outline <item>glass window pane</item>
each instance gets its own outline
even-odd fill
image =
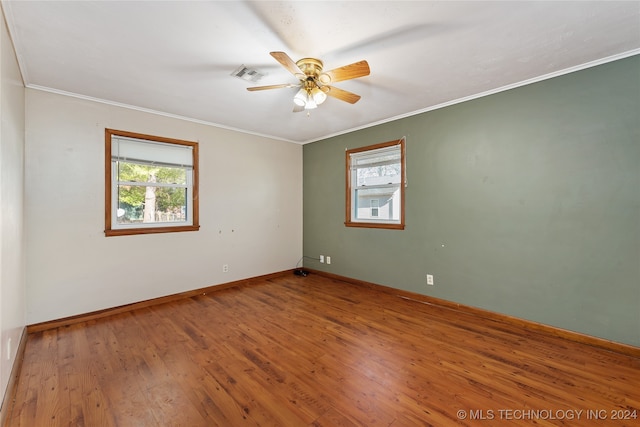
[[[369,219],[374,216],[379,220],[400,220],[399,216],[400,210],[400,188],[395,186],[390,188],[382,188],[360,189],[355,190],[356,197],[355,198],[356,203],[355,210],[355,219]],[[374,211],[376,215],[373,215]]]
[[[372,167],[360,168],[357,169],[357,186],[362,186],[381,185],[393,183],[396,184],[401,182],[401,168],[400,163],[393,163],[395,164],[390,164]]]
[[[134,186],[118,185],[118,206],[116,214],[118,224],[145,223],[168,222],[185,222],[187,218],[187,188]]]
[[[118,167],[118,180],[128,182],[152,182],[183,185],[186,185],[186,179],[187,169],[183,167],[173,167],[167,166],[147,165],[120,161],[117,165]]]

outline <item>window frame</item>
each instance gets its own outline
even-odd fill
[[[374,228],[404,230],[405,226],[405,198],[406,176],[406,142],[404,136],[403,138],[382,143],[375,144],[363,147],[346,150],[346,183],[345,226],[349,227]],[[351,168],[351,160],[353,154],[376,150],[390,147],[399,145],[400,149],[401,180],[399,185],[400,193],[400,213],[398,222],[390,222],[378,219],[372,220],[355,219],[352,215],[353,209],[352,205],[354,197],[353,179]]]
[[[113,236],[132,235],[194,231],[199,231],[199,163],[198,143],[189,141],[105,128],[105,228],[104,232],[107,237]],[[119,228],[114,228],[112,223],[117,206],[117,188],[118,182],[113,170],[112,147],[113,136],[135,139],[145,142],[171,144],[191,147],[192,155],[191,200],[191,224],[179,223],[173,226],[168,222],[162,222],[160,226],[144,225]]]

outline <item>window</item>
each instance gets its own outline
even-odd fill
[[[199,229],[198,216],[198,143],[114,130],[105,128],[105,235],[109,236],[186,231],[195,231]]]
[[[379,199],[371,199],[370,203],[371,205],[371,212],[370,216],[373,218],[375,218],[379,217]]]
[[[402,139],[346,151],[346,226],[379,228],[404,229],[404,192],[406,184],[405,175],[405,139]]]

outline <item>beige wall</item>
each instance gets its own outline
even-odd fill
[[[27,305],[27,322],[32,324],[293,268],[302,255],[302,146],[81,99],[36,90],[26,89],[26,145]],[[110,128],[200,142],[200,232],[111,237],[104,237],[104,128]],[[222,264],[229,264],[229,273],[223,273]]]
[[[9,37],[4,18],[0,12],[0,393],[4,400],[10,374],[16,359],[16,351],[26,323],[25,286],[25,264],[23,215],[24,173],[24,88],[14,51]],[[3,412],[7,409],[3,406]]]

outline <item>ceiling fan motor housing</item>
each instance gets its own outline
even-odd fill
[[[307,77],[318,78],[323,68],[323,61],[313,58],[302,58],[295,63],[298,67]]]

